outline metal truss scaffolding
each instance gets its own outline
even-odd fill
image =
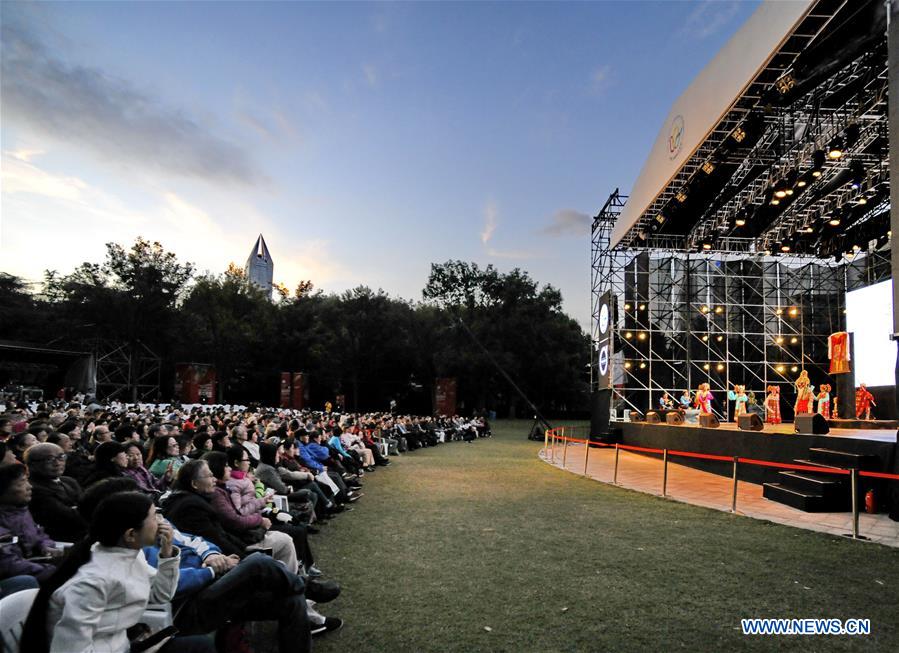
[[[102,340],[98,340],[95,344],[97,367],[97,397],[110,401],[114,399],[127,402],[144,402],[157,400],[160,390],[161,368],[161,359],[143,343],[139,341],[133,344]]]
[[[744,385],[762,404],[768,385],[781,385],[783,418],[792,419],[793,385],[801,370],[807,370],[814,386],[836,382],[828,376],[828,335],[845,329],[845,292],[889,277],[889,250],[858,255],[849,263],[796,255],[769,255],[739,251],[702,252],[629,246],[609,247],[608,234],[625,200],[616,189],[593,222],[592,265],[593,336],[596,340],[598,298],[608,289],[614,294],[612,377],[617,392],[612,407],[643,412],[658,405],[658,399],[665,390],[676,400],[684,390],[695,391],[700,383],[709,383],[715,396],[720,419],[731,419],[732,407],[725,394],[736,384]]]

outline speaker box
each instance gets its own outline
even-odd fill
[[[800,413],[795,416],[794,425],[794,432],[801,434],[810,434],[821,435],[829,433],[829,426],[827,421],[822,415],[815,413]]]
[[[706,428],[718,428],[720,425],[718,418],[713,414],[699,414],[699,426]]]
[[[671,411],[666,414],[666,423],[669,425],[675,425],[675,426],[684,424],[684,416],[678,411]]]
[[[760,417],[755,413],[740,414],[737,419],[737,425],[740,430],[757,431],[763,431],[764,425]]]
[[[661,421],[660,417],[658,413],[654,411],[648,411],[645,416],[645,423],[650,424],[659,424]]]
[[[599,390],[593,392],[591,396],[591,419],[590,432],[592,436],[599,437],[609,433],[611,415],[610,410],[611,390]]]

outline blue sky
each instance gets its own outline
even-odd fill
[[[222,272],[231,260],[243,264],[259,232],[264,234],[275,262],[275,279],[292,287],[303,278],[329,293],[363,284],[418,301],[432,262],[458,259],[527,270],[536,280],[561,288],[567,312],[589,328],[589,221],[616,186],[626,192],[635,179],[672,102],[757,6],[758,2],[432,3],[2,3],[0,270],[36,280],[45,268],[67,273],[81,261],[102,261],[107,240],[128,244],[138,235],[157,241],[203,270]]]

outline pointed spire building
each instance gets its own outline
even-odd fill
[[[245,266],[245,270],[248,280],[260,288],[271,298],[273,286],[273,261],[270,254],[262,234],[260,234],[248,258]]]

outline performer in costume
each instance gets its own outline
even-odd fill
[[[828,384],[822,384],[816,398],[817,400],[817,412],[827,419],[831,419],[830,392],[832,387]]]
[[[865,383],[862,383],[856,393],[856,418],[868,420],[871,419],[871,406],[877,407],[876,406],[873,395],[868,391]]]
[[[849,349],[849,337],[847,332],[837,332],[830,335],[828,341],[828,354],[830,361],[830,374],[838,374],[847,373],[851,371],[849,362],[850,358]]]
[[[728,399],[735,402],[733,420],[736,421],[739,415],[746,414],[747,410],[746,408],[748,399],[748,397],[745,391],[745,386],[739,385],[734,385],[734,389],[729,391],[728,392]]]
[[[808,413],[812,412],[813,387],[810,383],[807,371],[803,369],[795,383],[795,387],[797,392],[797,396],[794,408],[795,414]]]
[[[684,390],[679,400],[681,410],[689,409],[692,403],[692,401],[689,390]]]
[[[701,414],[712,414],[711,403],[713,397],[708,383],[699,384],[699,388],[696,394],[694,405],[699,409]]]
[[[662,395],[659,400],[659,408],[663,410],[673,410],[675,407],[674,401],[671,397],[666,391]]]
[[[779,386],[772,385],[767,388],[768,393],[765,400],[766,422],[773,424],[781,424],[780,401],[780,391]]]

